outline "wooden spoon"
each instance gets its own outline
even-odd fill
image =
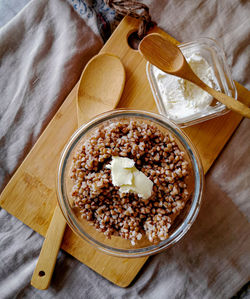
[[[195,84],[213,96],[217,100],[222,103],[230,109],[250,119],[250,110],[247,106],[231,97],[222,93],[211,88],[198,78],[191,68],[187,62],[180,49],[175,45],[163,37],[159,34],[152,33],[143,38],[139,45],[139,51],[144,57],[148,61],[160,69],[165,72],[187,80]]]
[[[115,108],[118,103],[124,88],[125,80],[125,70],[119,58],[110,54],[99,54],[91,59],[86,66],[82,74],[78,88],[76,102],[77,106],[78,128],[97,114],[110,110]],[[51,280],[58,254],[66,226],[66,221],[58,205],[56,207],[42,247],[36,267],[31,280],[31,285],[39,289],[43,290],[48,288]]]

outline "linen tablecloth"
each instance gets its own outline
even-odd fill
[[[249,120],[243,120],[239,127],[206,177],[206,189],[201,211],[191,230],[178,245],[167,251],[150,258],[132,285],[125,289],[115,286],[64,252],[60,252],[50,288],[45,291],[39,291],[30,286],[30,280],[43,242],[43,238],[2,209],[0,209],[0,298],[229,298],[236,294],[250,279],[250,226],[249,222],[250,212],[250,155]],[[19,3],[4,0],[0,5],[0,52],[0,191],[5,186],[77,81],[87,61],[98,52],[121,19],[101,1],[52,0],[24,0]],[[150,0],[143,2],[149,5],[152,17],[160,27],[181,42],[193,40],[203,36],[211,37],[219,40],[226,53],[234,79],[249,89],[250,85],[250,1],[187,1],[175,0],[162,1]],[[250,293],[246,291],[237,295],[246,298]],[[20,6],[27,4],[19,13]]]

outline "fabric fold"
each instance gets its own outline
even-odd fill
[[[249,120],[244,120],[207,176],[205,194],[200,213],[192,228],[176,246],[162,253],[150,258],[132,284],[126,289],[119,288],[64,252],[60,252],[50,288],[45,291],[40,291],[30,286],[30,281],[41,246],[43,238],[2,209],[0,211],[0,298],[7,298],[173,298],[231,298],[250,278],[250,242],[249,238],[250,224],[245,217],[249,210],[249,184],[250,172],[248,163],[249,159]],[[120,19],[100,0],[93,1],[63,0],[33,0],[0,31],[0,191],[4,187],[78,80],[87,61],[101,49],[103,42],[114,29]],[[229,0],[222,2],[198,0],[194,3],[180,0],[167,0],[163,1],[149,0],[150,12],[159,26],[180,41],[193,40],[204,35],[219,40],[223,46],[235,80],[249,88],[249,40],[250,24],[248,18],[250,7],[250,2]]]
[[[87,61],[101,49],[102,42],[99,36],[95,35],[67,2],[55,0],[57,1],[32,1],[9,24],[0,30],[0,57],[1,61],[0,74],[1,103],[0,110],[0,160],[2,164],[0,176],[0,191],[34,144],[43,130],[49,122],[77,81]]]

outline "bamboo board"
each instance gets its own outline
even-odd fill
[[[58,160],[63,147],[77,127],[77,121],[75,101],[77,85],[75,86],[52,120],[12,178],[2,193],[0,199],[0,206],[44,237],[46,233],[56,204],[55,180]],[[126,82],[124,92],[118,106],[157,112],[156,106],[146,76],[146,62],[137,51],[130,48],[127,43],[127,36],[138,29],[138,21],[131,18],[125,17],[101,51],[103,53],[112,53],[120,57],[124,65],[126,73]],[[110,281],[122,287],[128,287],[148,258],[131,259],[111,257],[100,252],[77,236],[67,227],[62,244],[64,250]],[[205,172],[206,173],[240,122],[243,117],[231,112],[227,115],[184,129],[196,146],[200,154]],[[237,83],[239,99],[245,102],[246,98],[250,102],[250,92]],[[150,31],[163,34],[174,43],[178,42],[157,27]]]

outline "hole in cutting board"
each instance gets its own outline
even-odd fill
[[[38,275],[41,277],[45,276],[45,272],[43,271],[39,271]]]
[[[128,44],[130,47],[131,48],[135,50],[138,50],[139,45],[141,40],[138,35],[137,31],[136,31],[132,33],[128,36],[128,39],[127,37]]]

